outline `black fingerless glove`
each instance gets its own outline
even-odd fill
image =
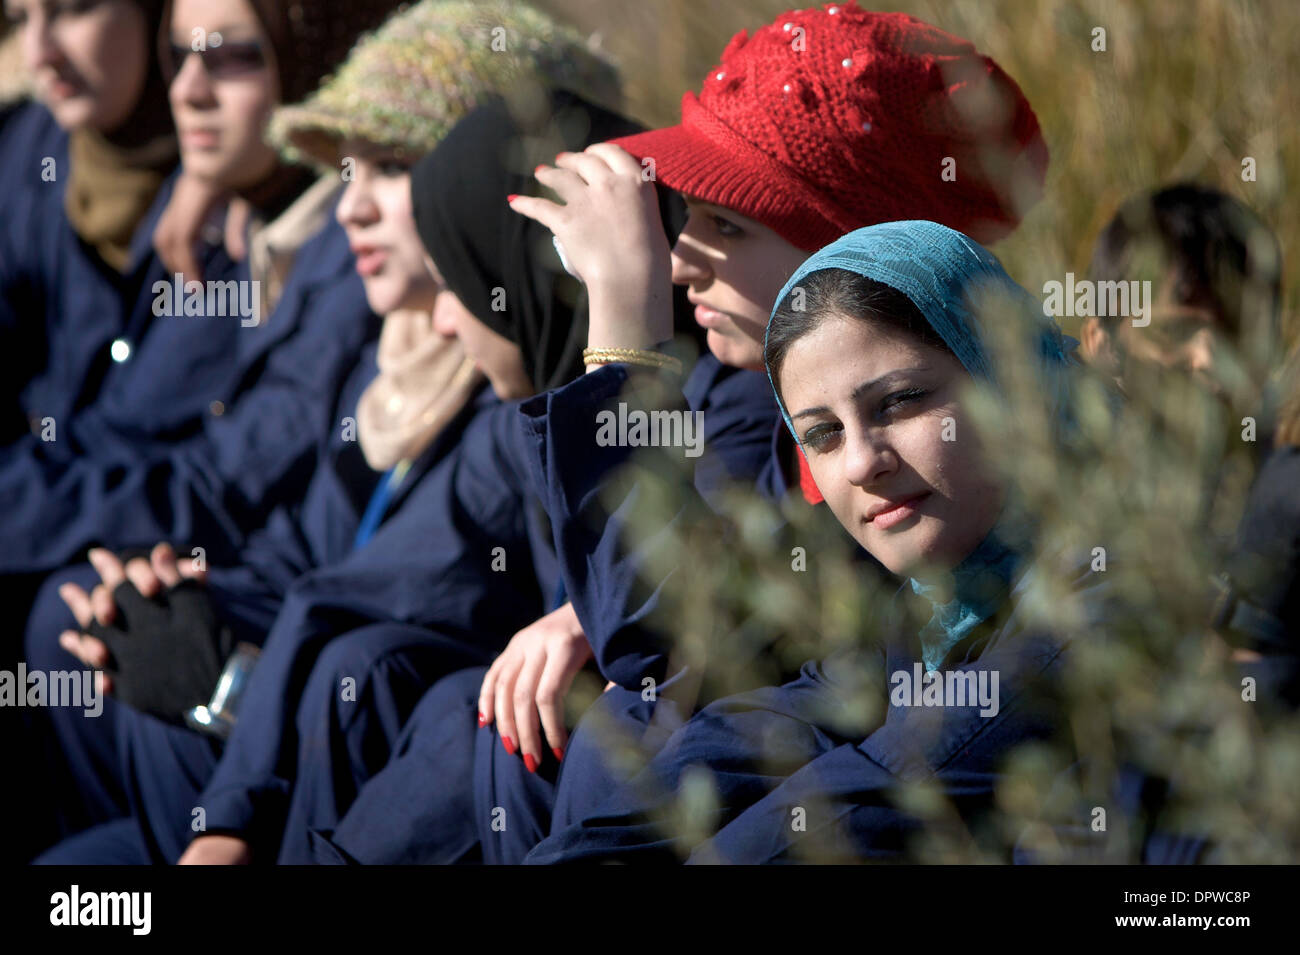
[[[94,621],[88,632],[105,643],[111,655],[106,671],[114,678],[114,696],[122,702],[164,720],[183,724],[185,712],[196,705],[208,703],[235,642],[230,629],[219,621],[206,587],[187,579],[152,599],[144,597],[130,581],[120,584],[114,591],[117,613],[115,624],[105,627]]]

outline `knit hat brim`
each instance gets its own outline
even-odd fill
[[[338,109],[318,100],[296,106],[281,107],[274,116],[267,137],[289,160],[309,162],[319,167],[337,170],[340,159],[340,145],[347,140],[359,140],[381,147],[386,146],[410,151],[413,160],[431,148],[429,143],[412,141],[412,137],[401,135],[407,126],[402,117],[387,117],[380,113]]]
[[[687,93],[682,102],[683,123],[611,141],[642,162],[653,160],[654,177],[660,184],[693,198],[727,208],[765,225],[799,249],[811,252],[852,230],[813,188],[797,189],[800,177],[712,118],[702,109],[693,93]],[[773,180],[784,182],[788,188],[778,191],[764,187]]]
[[[412,162],[435,147],[464,115],[491,96],[502,95],[523,101],[538,101],[540,89],[565,88],[580,93],[600,91],[592,100],[613,99],[619,85],[617,70],[579,34],[517,0],[419,0],[358,41],[342,65],[302,102],[277,109],[267,129],[267,141],[291,161],[305,161],[338,171],[341,143],[352,138],[379,147],[390,147]]]

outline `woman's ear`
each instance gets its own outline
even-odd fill
[[[1120,364],[1118,350],[1113,336],[1103,325],[1098,317],[1093,316],[1086,319],[1081,328],[1080,350],[1088,363],[1112,376],[1118,374]]]
[[[439,334],[447,338],[457,337],[458,328],[455,304],[449,300],[454,297],[453,293],[445,289],[441,289],[436,297],[431,316],[432,327]]]

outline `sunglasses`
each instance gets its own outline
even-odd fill
[[[210,45],[204,50],[194,50],[189,46],[169,42],[166,52],[166,66],[168,70],[168,76],[174,78],[181,70],[190,54],[200,54],[201,63],[210,77],[224,79],[258,71],[267,65],[267,56],[263,43],[257,40],[242,41],[225,41],[217,45]]]

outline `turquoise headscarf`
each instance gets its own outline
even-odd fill
[[[970,374],[997,387],[997,375],[971,307],[980,296],[991,292],[1007,307],[1025,309],[1018,319],[1038,337],[1036,352],[1047,402],[1057,415],[1065,414],[1068,389],[1066,369],[1074,362],[1072,352],[1078,341],[1063,335],[1055,323],[1044,316],[1040,305],[1008,275],[996,258],[979,244],[961,233],[931,221],[911,220],[879,224],[857,230],[818,250],[799,267],[778,295],[772,313],[811,273],[838,268],[878,281],[906,295]],[[1023,538],[1023,528],[1012,528],[1005,514],[987,537],[952,573],[952,588],[911,580],[912,589],[934,604],[934,615],[919,635],[926,669],[937,669],[950,650],[1001,605],[1022,558],[1016,542]],[[785,423],[796,441],[800,441],[768,367],[767,372]],[[938,594],[951,590],[952,598],[944,601]]]
[[[811,273],[838,268],[878,281],[906,295],[972,376],[996,384],[996,375],[971,311],[972,302],[980,293],[995,292],[1008,304],[1025,308],[1025,321],[1035,321],[1040,340],[1039,355],[1053,410],[1062,410],[1066,393],[1066,376],[1060,372],[1073,362],[1072,352],[1078,341],[1063,335],[1057,325],[1043,314],[1041,305],[1008,275],[996,257],[970,237],[930,220],[905,220],[868,226],[850,233],[814,253],[796,271],[781,290],[772,313]],[[788,429],[799,440],[769,369],[767,373]]]

